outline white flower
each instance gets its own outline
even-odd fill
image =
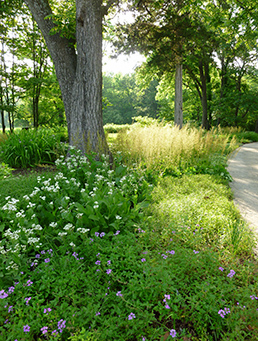
[[[82,228],[78,228],[77,231],[83,233],[83,234],[89,231],[91,229]]]
[[[55,228],[57,225],[57,223],[56,222],[52,222],[48,225],[51,227]]]
[[[116,215],[116,219],[119,220],[123,218],[118,215]]]
[[[39,238],[34,238],[30,237],[32,238],[28,238],[28,242],[29,244],[36,243],[41,239]]]
[[[40,200],[41,199],[45,201],[46,197],[47,196],[40,196]]]
[[[62,237],[62,236],[67,235],[67,232],[59,232],[58,235]]]
[[[70,223],[69,223],[65,225],[64,230],[68,230],[67,231],[74,228],[74,226]]]
[[[29,202],[29,205],[28,203],[27,208],[31,208],[37,205],[34,203]]]
[[[70,246],[75,247],[75,245],[72,241],[70,244]]]

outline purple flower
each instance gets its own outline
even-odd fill
[[[171,300],[170,299],[170,295],[164,295],[165,299]]]
[[[57,330],[53,330],[55,331],[52,331],[52,334],[55,338],[58,334]]]
[[[97,316],[101,314],[100,312],[97,312],[96,315]]]
[[[41,254],[45,254],[45,253],[44,249],[42,252],[41,250]]]
[[[146,254],[149,253],[147,252],[149,251],[145,251],[141,253]]]
[[[231,278],[235,275],[235,271],[234,270],[230,270],[230,273],[226,276]]]
[[[147,260],[144,258],[142,258],[141,261],[144,262]]]
[[[107,263],[109,266],[111,264],[111,260],[108,260]]]
[[[46,312],[48,316],[48,312],[51,312],[53,310],[50,308],[45,308],[44,311],[45,314]]]
[[[40,258],[40,254],[36,254],[35,258]]]
[[[1,290],[0,293],[0,299],[4,299],[4,298],[8,297],[8,294],[3,291],[5,290]]]
[[[96,272],[99,272],[100,270],[101,269],[97,269]]]
[[[166,251],[169,253],[173,255],[174,253],[175,255],[175,251],[173,250],[169,251]]]
[[[117,233],[114,234],[114,236],[119,234],[121,232],[119,230],[115,232]]]
[[[34,283],[30,280],[27,281],[27,286],[30,286]]]
[[[121,296],[122,298],[123,294],[122,296],[121,291],[118,291],[116,294],[116,296]]]
[[[23,331],[26,333],[28,333],[30,330],[30,326],[28,325],[26,325],[23,327]]]
[[[106,272],[108,274],[109,274],[113,271],[111,269],[107,269]]]
[[[10,288],[9,286],[8,293],[10,293],[14,292],[14,288],[15,289],[12,285]]]
[[[166,259],[168,256],[164,254],[162,254],[163,259]]]
[[[99,237],[99,232],[95,232],[95,236],[98,237]]]
[[[48,332],[48,328],[49,327],[45,326],[41,328],[42,333],[45,334]]]
[[[173,338],[176,337],[176,332],[173,328],[171,331],[170,329],[170,334]]]
[[[9,314],[12,310],[13,312],[13,306],[10,306],[8,309]]]
[[[230,309],[228,308],[223,309],[225,310],[222,309],[218,311],[218,313],[223,319],[225,316],[225,315],[230,313]]]
[[[170,309],[170,308],[168,304],[166,304],[165,307],[166,309]]]
[[[105,233],[103,231],[101,234],[100,232],[100,237],[104,237],[105,235]]]
[[[46,264],[47,263],[51,261],[49,260],[51,259],[47,258],[44,260]]]
[[[29,305],[29,301],[31,300],[31,297],[27,298],[25,298],[26,304],[27,305]]]
[[[61,334],[63,330],[66,326],[65,325],[66,321],[62,319],[58,322],[58,328],[60,331]]]
[[[99,261],[98,259],[95,263],[96,265],[100,265],[101,263],[100,259]]]
[[[97,257],[101,254],[99,253],[95,256]]]
[[[220,267],[219,268],[220,271],[224,271],[224,268]]]
[[[131,319],[136,318],[135,314],[134,313],[130,313],[128,317],[128,320],[133,320]]]
[[[200,252],[198,251],[193,250],[194,253],[197,254]]]

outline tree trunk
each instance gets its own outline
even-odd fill
[[[54,25],[51,19],[44,19],[52,14],[49,4],[47,0],[25,0],[37,23],[43,34],[55,66],[57,78],[59,83],[65,108],[68,127],[69,140],[70,144],[79,148],[84,152],[90,150],[94,151],[98,153],[107,151],[107,145],[103,128],[102,111],[102,17],[103,13],[102,0],[76,0],[76,28],[77,56],[74,47],[74,41],[66,39],[58,34],[51,35],[49,34]]]
[[[183,125],[183,102],[182,83],[182,78],[183,74],[182,71],[183,71],[181,63],[176,65],[175,84],[175,115],[174,120],[175,126],[178,126],[180,130],[181,129]]]
[[[76,38],[77,44],[77,65],[76,76],[73,88],[72,103],[73,118],[70,123],[71,135],[71,144],[78,147],[84,152],[91,150],[98,152],[106,152],[107,148],[103,126],[102,113],[102,15],[101,8],[102,0],[84,0],[86,1],[76,0],[76,6],[77,34]]]
[[[200,75],[202,91],[202,128],[206,129],[207,130],[209,129],[208,114],[208,107],[207,92],[207,88],[206,77],[205,73],[203,69],[203,63],[204,62],[200,61],[199,66]]]
[[[257,118],[255,126],[255,132],[258,133],[258,118]]]

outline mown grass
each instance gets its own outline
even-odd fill
[[[214,131],[209,133],[188,128],[179,131],[175,128],[154,124],[144,128],[139,125],[113,141],[116,168],[112,172],[108,164],[91,159],[89,164],[85,160],[73,159],[67,163],[60,160],[57,173],[42,173],[37,180],[37,174],[1,180],[1,207],[8,196],[20,199],[18,203],[9,202],[9,209],[17,207],[17,211],[1,210],[0,223],[3,239],[0,246],[16,248],[17,240],[12,244],[12,235],[15,239],[20,226],[26,227],[18,242],[26,246],[19,259],[10,254],[3,253],[1,266],[5,277],[1,278],[2,288],[9,296],[1,300],[0,335],[5,340],[70,340],[74,341],[107,340],[182,340],[205,341],[258,340],[258,307],[258,265],[251,251],[255,241],[253,233],[242,220],[232,201],[232,193],[228,185],[230,178],[226,170],[227,154],[239,145],[234,139]],[[28,246],[27,240],[33,236],[40,238],[41,245],[35,244]],[[87,228],[91,230],[84,233],[77,232]],[[19,265],[17,271],[11,260]],[[12,232],[3,235],[10,228]],[[128,169],[122,163],[130,165]],[[65,327],[60,328],[61,321]]]

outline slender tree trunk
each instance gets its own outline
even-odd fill
[[[258,117],[255,124],[255,132],[258,133]]]
[[[183,101],[182,82],[183,72],[183,68],[182,64],[178,64],[176,65],[175,84],[175,114],[174,121],[175,125],[179,127],[181,129],[183,125]]]
[[[208,114],[208,110],[207,91],[207,86],[205,73],[203,69],[203,63],[204,62],[200,61],[199,66],[200,75],[202,90],[202,127],[207,130],[209,129]]]

